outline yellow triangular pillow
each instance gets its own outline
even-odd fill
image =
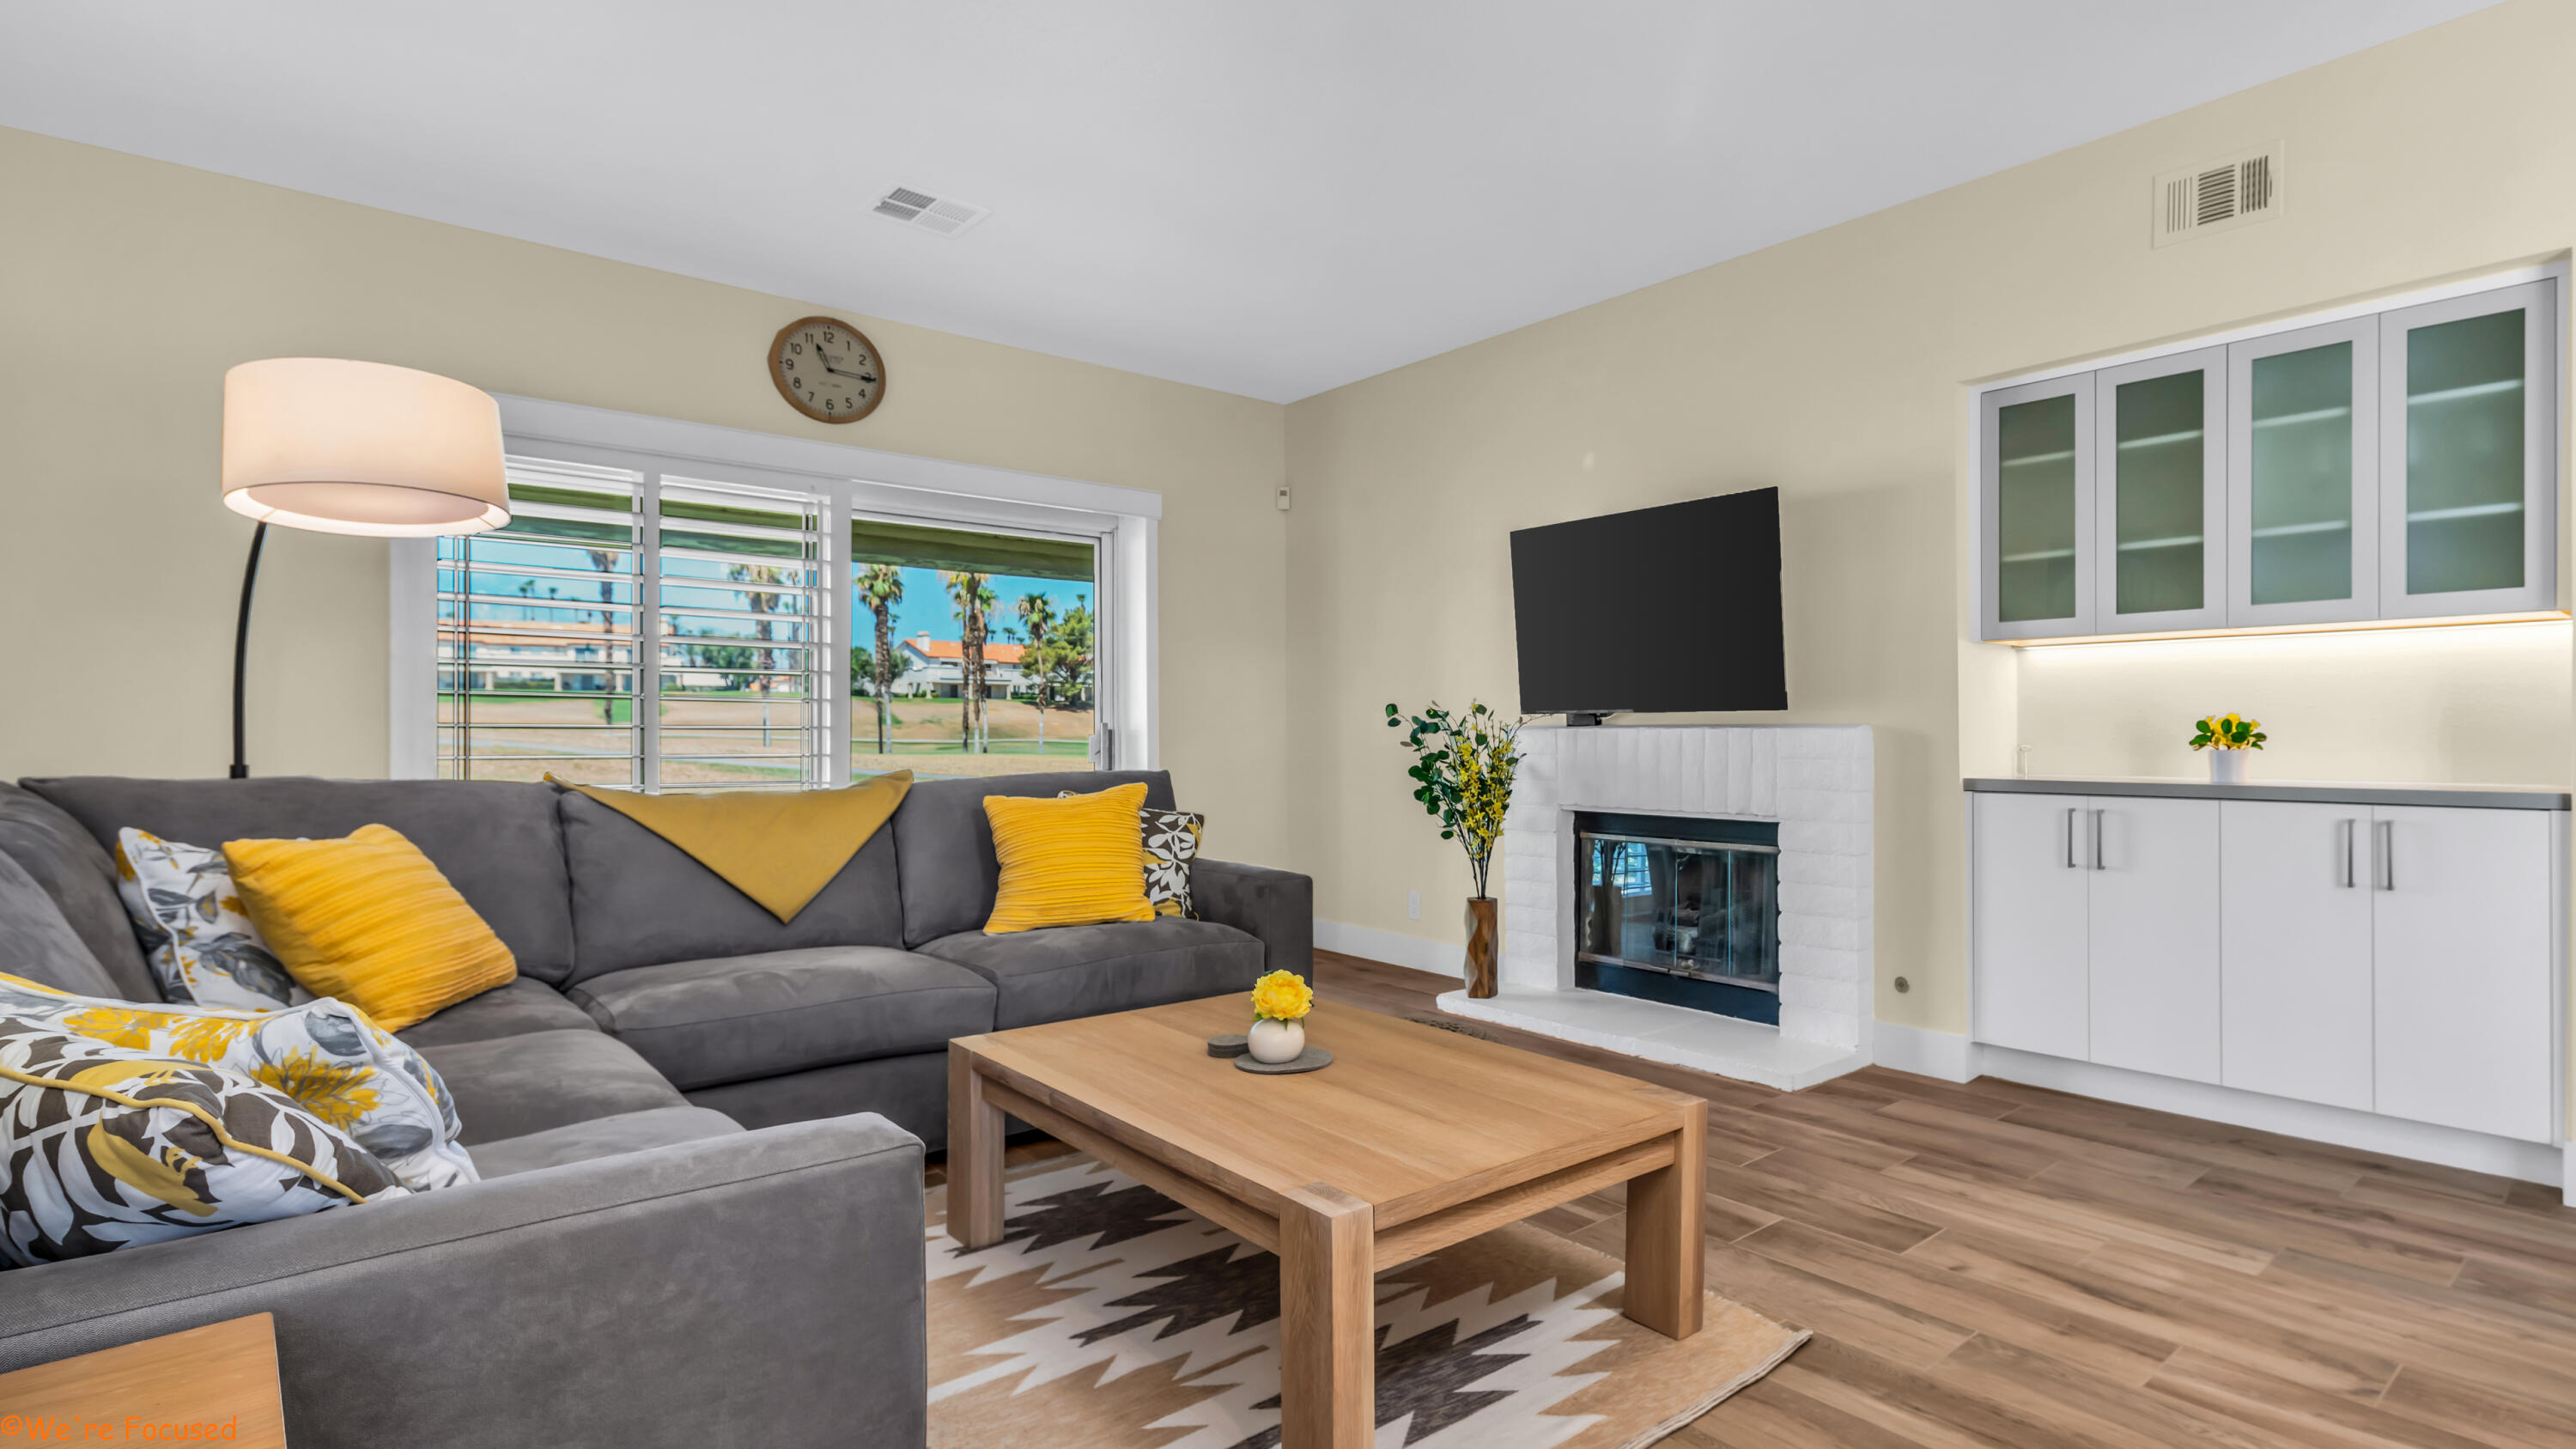
[[[579,792],[652,830],[750,897],[784,923],[791,921],[847,864],[899,807],[913,780],[912,771],[901,769],[837,789],[784,792],[718,791],[653,794],[570,783],[546,776],[555,783]]]

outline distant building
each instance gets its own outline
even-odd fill
[[[899,696],[927,696],[945,699],[962,698],[964,687],[964,649],[962,641],[933,639],[926,631],[895,645],[906,666],[893,682],[893,692]],[[987,699],[1008,699],[1031,687],[1023,669],[1026,647],[1020,644],[988,641],[983,647]]]

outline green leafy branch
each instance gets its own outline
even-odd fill
[[[1434,703],[1417,715],[1405,716],[1393,702],[1385,706],[1387,727],[1408,729],[1401,743],[1417,757],[1406,773],[1416,784],[1411,796],[1442,826],[1441,839],[1459,841],[1468,856],[1477,898],[1487,896],[1491,852],[1500,834],[1520,757],[1516,748],[1517,727],[1480,702],[1472,702],[1469,711],[1455,715]]]

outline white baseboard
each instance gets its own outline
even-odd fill
[[[2125,1104],[2553,1186],[2571,1181],[2570,1153],[2553,1144],[2534,1143],[2094,1064],[2045,1056],[1991,1045],[1974,1046],[1976,1066],[1983,1075]]]
[[[1966,1083],[1977,1075],[1977,1047],[1963,1035],[1913,1027],[1880,1020],[1873,1024],[1872,1053],[1874,1064],[1953,1083]]]
[[[1314,944],[1319,948],[1463,980],[1465,975],[1465,947],[1384,930],[1317,918],[1314,922]]]

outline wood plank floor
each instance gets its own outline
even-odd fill
[[[1985,1079],[1961,1086],[1874,1068],[1793,1095],[1479,1024],[1492,1038],[1694,1092],[1708,1099],[1708,1286],[1817,1336],[1778,1370],[1666,1442],[1675,1449],[1963,1449],[1967,1446],[2435,1447],[2576,1446],[2576,1219],[2553,1189]],[[1456,981],[1319,950],[1314,982],[1321,1001],[1434,1019],[1433,996]],[[1615,1257],[1623,1250],[1620,1194],[1614,1191],[1549,1211],[1534,1222]],[[1459,1111],[1508,1110],[1508,1104],[1460,1102]]]

